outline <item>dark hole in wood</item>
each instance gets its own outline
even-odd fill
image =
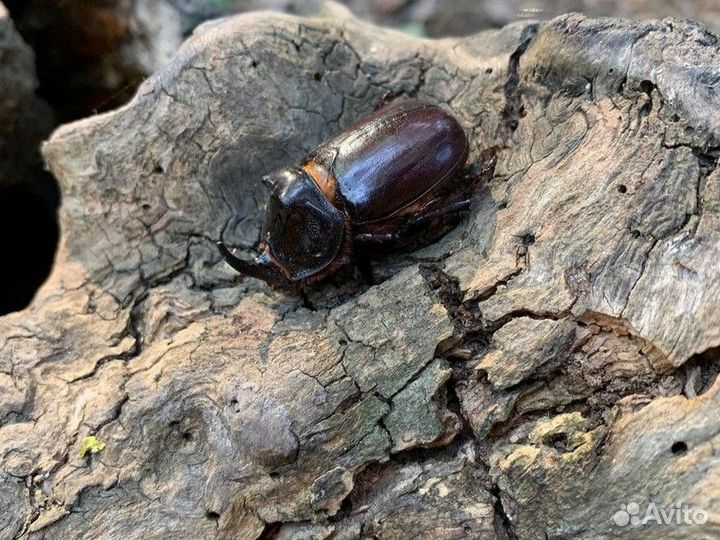
[[[651,94],[653,89],[655,89],[655,84],[648,80],[642,80],[640,84],[640,89],[649,96]]]
[[[686,453],[688,449],[688,448],[687,444],[683,441],[678,441],[672,444],[671,451],[674,455],[682,455]]]
[[[275,540],[278,536],[283,523],[275,522],[273,523],[266,523],[265,527],[258,540]]]
[[[566,446],[568,441],[565,433],[555,433],[547,437],[545,441],[548,446],[558,447],[562,447]]]

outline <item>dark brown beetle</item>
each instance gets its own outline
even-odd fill
[[[218,247],[225,260],[238,272],[278,285],[321,280],[349,262],[354,252],[409,244],[430,232],[436,236],[447,231],[469,207],[468,183],[462,174],[468,154],[468,141],[461,127],[455,119],[439,107],[413,100],[405,100],[386,106],[321,145],[308,156],[299,167],[289,167],[271,174],[263,180],[270,186],[271,194],[265,210],[265,221],[262,230],[259,256],[253,260],[240,260],[220,241]]]

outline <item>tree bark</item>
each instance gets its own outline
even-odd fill
[[[717,538],[720,487],[716,451],[720,429],[718,382],[720,224],[718,39],[699,25],[675,20],[643,22],[563,16],[546,23],[520,23],[460,39],[420,40],[358,21],[332,4],[320,18],[254,13],[205,24],[196,31],[168,66],[145,82],[127,107],[61,127],[43,147],[45,159],[62,186],[62,242],[51,277],[26,311],[0,318],[0,538],[237,538],[328,539],[390,538],[493,539]],[[213,248],[216,238],[249,250],[257,241],[264,194],[260,179],[266,172],[296,162],[321,141],[370,112],[389,91],[443,105],[461,121],[471,141],[471,163],[495,158],[494,176],[480,188],[468,220],[432,246],[377,261],[378,285],[368,287],[351,268],[302,297],[235,276]],[[618,525],[612,518],[631,503],[671,509],[677,501],[710,514],[706,524]],[[91,434],[107,444],[103,450],[80,458],[80,445]]]

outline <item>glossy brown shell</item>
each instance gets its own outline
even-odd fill
[[[327,170],[335,178],[340,194],[344,199],[353,222],[359,224],[383,220],[401,211],[429,192],[440,188],[459,174],[464,166],[468,155],[468,143],[463,129],[455,119],[439,107],[413,100],[404,100],[390,105],[365,118],[320,146],[308,157],[308,161]]]

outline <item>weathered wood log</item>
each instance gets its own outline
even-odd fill
[[[522,19],[548,19],[570,12],[578,12],[588,16],[599,17],[615,16],[636,19],[647,19],[671,17],[683,17],[702,22],[716,33],[720,27],[720,10],[715,0],[696,0],[689,2],[674,0],[554,0],[545,0],[541,2],[494,0],[454,0],[450,3],[439,0],[394,0],[390,1],[374,0],[343,0],[355,14],[385,25],[390,24],[397,25],[410,23],[421,24],[429,36],[456,36],[472,34],[481,29],[495,28]]]
[[[54,0],[6,0],[21,31],[37,53],[44,98],[48,99],[61,120],[67,121],[115,108],[127,101],[142,80],[165,65],[196,26],[210,19],[256,10],[275,10],[300,15],[316,15],[321,8],[322,0],[118,0],[102,2],[95,0],[76,0],[69,2]],[[714,32],[720,31],[720,12],[714,0],[695,0],[691,2],[667,0],[544,0],[540,3],[495,0],[341,0],[356,16],[383,26],[391,26],[434,37],[469,35],[482,29],[497,28],[520,19],[548,19],[573,10],[591,16],[615,16],[639,19],[671,17],[687,17],[704,23]]]
[[[0,538],[577,538],[716,538],[718,534],[718,392],[720,213],[718,39],[698,24],[675,20],[642,23],[564,16],[544,24],[523,23],[461,39],[420,40],[362,23],[338,9],[335,16],[309,19],[257,13],[205,24],[188,40],[171,64],[143,84],[133,102],[116,111],[64,126],[43,146],[47,163],[63,187],[62,242],[53,274],[27,310],[0,319]],[[436,244],[375,263],[380,283],[369,288],[351,269],[302,296],[269,289],[263,282],[235,277],[213,248],[217,237],[249,250],[257,240],[263,197],[262,174],[296,161],[319,142],[370,111],[389,90],[435,102],[453,112],[469,133],[472,163],[494,154],[498,164],[466,221]],[[673,509],[676,501],[709,514],[707,523],[633,526],[613,518],[632,503]],[[103,450],[80,457],[81,442],[91,434],[106,444]]]

